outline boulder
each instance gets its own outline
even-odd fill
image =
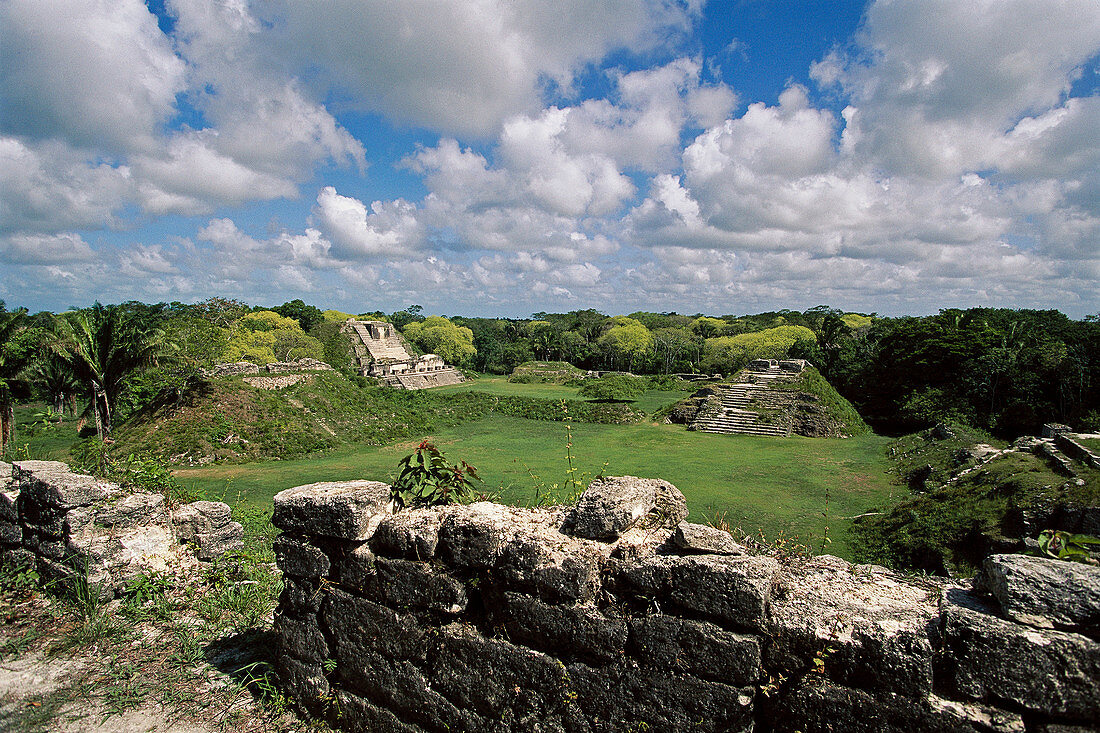
[[[1100,567],[1052,559],[1013,554],[987,556],[975,578],[975,589],[989,593],[997,600],[1004,615],[1011,620],[1042,628],[1058,628],[1082,631],[1094,635],[1100,632]]]
[[[179,539],[193,546],[196,556],[203,560],[211,560],[229,551],[243,546],[243,525],[231,521],[231,508],[222,502],[198,501],[180,507],[172,513],[173,526]]]
[[[13,479],[19,488],[22,501],[48,507],[63,509],[90,505],[118,495],[121,491],[117,485],[88,475],[72,472],[66,464],[55,461],[28,460],[13,463]]]
[[[275,496],[272,523],[278,528],[288,532],[317,535],[350,540],[364,540],[370,537],[384,516],[392,512],[393,506],[389,484],[375,481],[358,480],[341,482],[321,482],[284,490]]]
[[[674,486],[663,480],[625,476],[598,479],[590,484],[566,519],[563,529],[574,536],[597,540],[613,541],[626,531],[645,520],[649,527],[674,527],[687,516],[686,499]]]

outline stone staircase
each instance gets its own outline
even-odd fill
[[[717,394],[710,398],[688,426],[687,430],[727,434],[742,434],[785,437],[791,434],[789,420],[783,419],[781,424],[762,423],[760,414],[750,407],[768,406],[769,387],[773,383],[795,379],[799,374],[775,368],[764,371],[741,372],[742,381],[726,384],[718,384],[713,387]]]
[[[378,361],[385,359],[408,360],[412,358],[405,349],[398,336],[388,336],[383,339],[377,339],[373,337],[367,325],[357,322],[352,325],[354,331],[373,360]]]

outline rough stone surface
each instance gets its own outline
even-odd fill
[[[991,702],[1003,701],[1038,713],[1079,721],[1100,721],[1100,643],[1078,634],[1032,628],[959,606],[951,606],[944,610],[944,643],[946,680],[953,690],[966,698]]]
[[[421,608],[442,614],[457,614],[466,609],[467,597],[463,584],[443,571],[418,562],[400,559],[378,558],[375,564],[378,584],[383,598],[390,606],[400,608]]]
[[[223,502],[203,501],[196,501],[177,508],[172,514],[173,525],[180,539],[186,541],[195,539],[199,535],[207,534],[222,528],[231,521],[231,508]]]
[[[313,579],[324,577],[328,574],[331,564],[329,558],[324,552],[300,538],[288,535],[282,535],[274,540],[273,547],[278,565],[282,570],[284,574],[298,578]]]
[[[448,515],[440,528],[438,553],[445,562],[453,567],[472,569],[489,567],[495,563],[506,541],[514,530],[513,514],[508,508],[487,502],[478,502]]]
[[[604,556],[597,544],[572,539],[561,534],[550,525],[527,527],[504,544],[496,564],[497,573],[506,586],[529,591],[542,598],[553,601],[565,600],[584,601],[591,599],[598,589],[600,572]]]
[[[383,518],[372,538],[371,543],[377,552],[408,559],[429,560],[434,557],[439,540],[439,532],[444,519],[449,512],[446,508],[417,508],[403,511]]]
[[[598,540],[612,540],[645,519],[654,526],[675,526],[687,516],[686,500],[680,492],[667,482],[657,479],[646,479],[628,476],[597,479],[587,488],[566,520],[567,531],[575,536]]]
[[[683,553],[734,555],[741,555],[748,554],[748,550],[743,546],[735,542],[729,532],[705,525],[690,523],[685,521],[678,524],[675,532],[672,536],[672,543]]]
[[[393,509],[389,484],[373,481],[347,481],[343,482],[321,482],[285,490],[275,496],[272,523],[277,527],[286,531],[353,540],[368,539],[384,515]]]
[[[769,650],[769,667],[787,673],[796,672],[808,659],[820,654],[827,675],[845,685],[870,689],[884,689],[904,694],[924,694],[931,691],[933,652],[930,630],[934,628],[939,611],[940,586],[924,588],[909,579],[872,566],[855,566],[836,557],[821,556],[783,568],[769,606],[767,628],[774,641]]]
[[[55,461],[41,461],[30,460],[13,462],[13,479],[20,489],[22,499],[36,504],[66,509],[101,502],[120,492],[119,487],[115,484],[97,479],[91,476],[72,472],[66,464]]]
[[[762,628],[765,617],[765,608],[779,571],[779,562],[773,558],[760,556],[719,556],[700,555],[679,557],[657,556],[621,567],[617,573],[618,579],[628,587],[646,596],[668,602],[688,610],[706,615],[720,621],[747,628]]]
[[[666,615],[652,615],[631,620],[631,652],[647,665],[691,673],[700,677],[738,686],[752,685],[759,681],[762,673],[761,645],[759,637],[729,632],[712,623],[685,619]]]
[[[989,593],[997,600],[1005,616],[1016,621],[1039,627],[1081,630],[1093,636],[1100,632],[1100,567],[1022,555],[994,555],[986,558],[975,580],[975,588]]]
[[[506,592],[494,619],[505,628],[510,639],[565,658],[575,658],[599,664],[618,660],[623,656],[628,635],[628,626],[624,618],[609,609],[601,610],[592,605],[551,604],[520,593]]]

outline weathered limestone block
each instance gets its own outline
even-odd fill
[[[415,725],[407,724],[388,710],[373,704],[361,697],[345,690],[339,690],[336,695],[340,717],[340,728],[345,730],[366,733],[421,733],[422,729]]]
[[[66,534],[65,555],[80,563],[87,570],[89,582],[100,585],[104,589],[119,590],[129,578],[144,572],[165,570],[183,561],[179,545],[173,533],[170,516],[163,496],[159,494],[132,494],[114,503],[71,510],[66,517]]]
[[[373,481],[360,480],[340,482],[321,482],[284,490],[275,496],[272,523],[278,528],[288,532],[324,536],[350,540],[364,540],[370,537],[384,516],[392,512],[392,502],[389,484]]]
[[[259,365],[245,361],[240,362],[222,363],[215,364],[210,371],[210,376],[229,376],[245,374],[258,374],[261,368]]]
[[[449,508],[441,507],[405,509],[383,518],[371,540],[372,549],[378,554],[417,560],[429,560],[434,557],[439,540],[439,532],[445,517],[450,513]]]
[[[377,570],[376,564],[377,558],[370,548],[368,543],[364,542],[355,545],[341,554],[339,558],[333,557],[334,564],[330,573],[331,578],[342,587],[364,596],[375,597],[379,594]]]
[[[201,560],[209,561],[233,550],[243,547],[244,528],[239,522],[230,522],[221,528],[210,533],[196,536],[196,541],[193,545],[196,556]]]
[[[307,707],[316,711],[322,709],[331,694],[331,688],[320,663],[302,661],[290,654],[279,654],[276,660],[276,668],[280,679],[292,696]]]
[[[666,481],[625,476],[598,479],[590,484],[566,519],[564,530],[575,536],[598,540],[611,541],[644,520],[652,526],[674,527],[687,516],[686,500],[676,488]]]
[[[634,668],[618,665],[596,668],[576,663],[567,665],[570,689],[577,694],[577,702],[587,719],[592,722],[592,730],[607,731],[651,730],[656,731],[748,732],[754,730],[753,710],[754,688],[748,687],[740,688],[716,682],[700,680],[687,675],[648,668]]]
[[[677,525],[676,530],[671,539],[673,545],[678,548],[682,554],[702,554],[743,555],[748,554],[748,549],[734,541],[733,537],[727,532],[710,526],[683,521]]]
[[[278,612],[296,617],[300,617],[310,614],[315,614],[320,611],[325,595],[321,592],[320,583],[317,581],[297,579],[291,576],[284,575],[283,582],[283,588],[279,601]]]
[[[322,361],[312,358],[307,357],[293,361],[268,363],[262,369],[269,373],[281,373],[305,371],[334,371],[333,367]]]
[[[178,537],[185,541],[191,541],[198,535],[208,534],[223,527],[231,521],[231,508],[223,502],[203,501],[196,501],[179,507],[173,513],[173,521]]]
[[[311,663],[320,663],[329,656],[328,646],[320,630],[315,616],[307,616],[300,618],[294,618],[284,615],[276,615],[274,622],[274,630],[279,641],[279,650],[284,653],[292,655],[301,661]]]
[[[631,620],[630,650],[644,665],[691,673],[696,676],[740,687],[756,684],[762,675],[761,644],[759,637],[729,632],[710,622],[688,620],[660,614]]]
[[[420,608],[443,614],[458,614],[465,610],[468,600],[464,585],[444,571],[416,561],[388,558],[377,558],[375,562],[378,586],[386,603],[395,608]]]
[[[421,626],[412,614],[400,614],[384,606],[337,589],[327,593],[328,599],[322,610],[321,617],[325,626],[331,634],[333,652],[357,669],[366,663],[359,655],[365,652],[377,653],[392,659],[424,662],[427,654],[427,629]]]
[[[975,590],[988,592],[997,600],[1005,616],[1011,620],[1043,628],[1056,628],[1100,632],[1100,568],[1083,564],[1015,554],[987,556],[975,578]]]
[[[548,524],[525,528],[512,537],[503,547],[495,568],[504,586],[529,591],[546,600],[553,601],[567,600],[584,602],[594,597],[600,585],[600,572],[606,557],[606,546],[594,542],[574,539],[561,534],[554,525]]]
[[[456,568],[488,568],[495,563],[506,541],[516,530],[512,511],[500,505],[487,502],[478,502],[462,508],[449,514],[443,522],[439,534],[438,555],[448,564]]]
[[[773,558],[762,556],[741,556],[694,555],[690,556],[655,556],[637,563],[621,566],[616,573],[616,581],[624,584],[623,590],[676,605],[742,627],[757,629],[763,626],[766,606],[779,571],[779,562]]]
[[[1006,701],[1014,705],[1052,717],[1081,721],[1100,721],[1100,643],[1078,634],[1049,630],[1038,630],[960,606],[949,606],[943,611],[944,671],[947,684],[965,698],[993,702]]]
[[[0,462],[0,546],[8,545],[16,546],[22,543],[22,527],[20,523],[18,508],[19,490],[9,488],[11,473],[11,468],[10,464]]]
[[[91,476],[72,472],[66,464],[55,461],[41,461],[29,460],[13,462],[13,479],[20,489],[21,500],[42,506],[68,508],[86,506],[103,501],[121,492],[117,485]]]
[[[913,580],[873,566],[856,566],[829,555],[786,564],[774,590],[768,612],[767,629],[773,640],[768,655],[768,668],[788,674],[809,668],[817,655],[829,677],[844,685],[869,689],[883,689],[913,697],[927,694],[932,688],[933,644],[929,634],[938,620],[940,589],[937,585],[921,586]]]
[[[276,538],[273,544],[273,548],[278,566],[285,575],[306,579],[314,579],[328,576],[331,564],[329,557],[317,547],[307,542],[302,538],[284,534]]]
[[[871,693],[838,685],[818,675],[810,675],[789,691],[774,699],[765,698],[760,702],[765,711],[760,716],[770,722],[775,733],[830,733],[835,730],[850,733],[988,733],[1025,733],[1024,722],[1018,714],[981,706],[960,704],[934,698],[917,700],[888,692]]]
[[[451,624],[439,630],[439,648],[432,665],[431,686],[461,708],[469,710],[488,720],[512,720],[511,728],[520,720],[540,720],[545,724],[566,714],[565,708],[571,701],[569,682],[565,667],[553,657],[497,639],[487,639],[471,627],[461,624]]]
[[[628,636],[628,628],[625,620],[609,610],[598,609],[593,605],[551,604],[525,594],[505,592],[499,609],[495,609],[495,620],[506,629],[509,639],[561,657],[576,657],[600,664],[622,659]]]
[[[13,482],[12,464],[0,461],[0,491],[6,491],[9,484]]]

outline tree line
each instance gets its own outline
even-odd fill
[[[1006,436],[1037,432],[1044,421],[1060,421],[1082,430],[1100,430],[1100,317],[1073,320],[1056,310],[948,309],[931,316],[894,318],[843,312],[823,305],[804,311],[783,310],[742,316],[640,312],[611,316],[592,309],[535,314],[525,319],[426,316],[416,304],[395,313],[368,312],[353,317],[392,321],[416,351],[436,353],[452,364],[485,373],[506,374],[528,360],[564,361],[582,369],[624,371],[641,374],[734,373],[754,358],[808,358],[879,432],[901,434],[944,420],[964,423]],[[242,360],[263,363],[308,357],[323,360],[350,376],[356,376],[349,340],[339,329],[353,314],[321,309],[298,300],[267,308],[232,300],[214,298],[195,304],[133,302],[31,315],[24,309],[9,311],[0,300],[0,451],[12,437],[14,403],[41,399],[58,412],[77,412],[105,440],[116,422],[143,408],[181,398],[202,381],[201,370],[219,362]]]

